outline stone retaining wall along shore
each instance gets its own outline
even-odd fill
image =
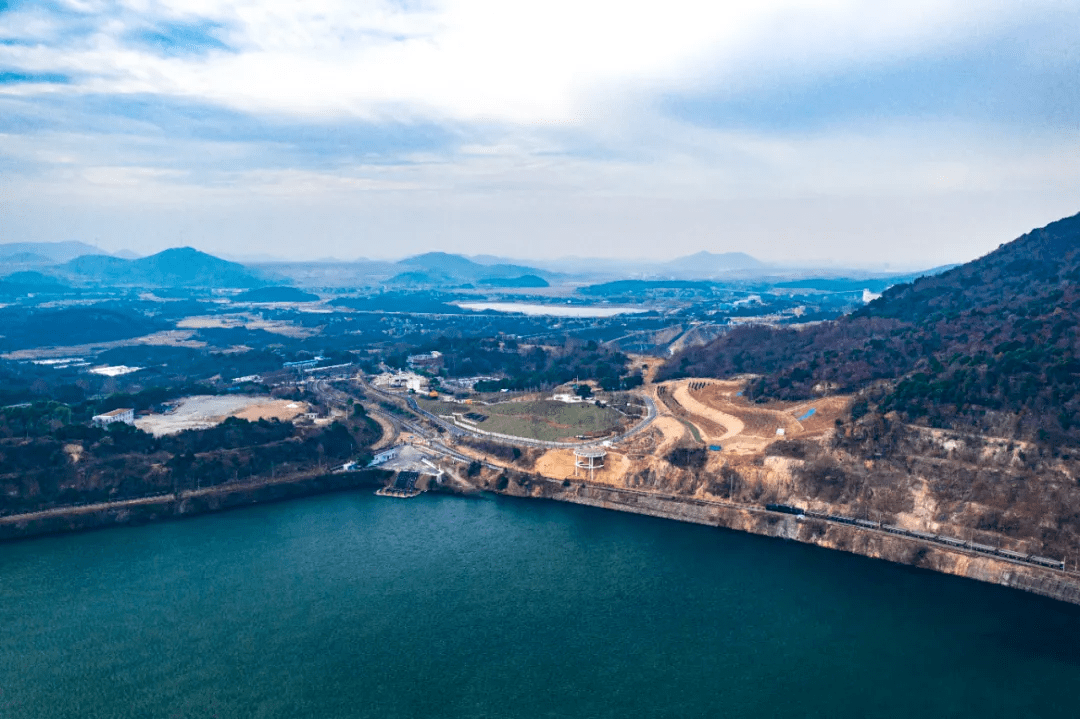
[[[729,529],[802,542],[1028,591],[1069,603],[1080,604],[1080,578],[1076,574],[1033,567],[953,549],[913,539],[815,519],[770,512],[758,507],[719,504],[690,497],[660,496],[641,491],[576,484],[566,487],[560,482],[543,478],[546,485],[542,496],[561,501]]]

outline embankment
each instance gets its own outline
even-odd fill
[[[330,492],[383,485],[392,473],[381,470],[364,470],[357,472],[343,472],[228,484],[182,493],[178,496],[171,494],[81,506],[61,507],[33,513],[0,517],[0,541],[64,532],[78,531],[120,525],[132,525],[230,509],[253,504],[280,501]]]
[[[570,485],[532,475],[525,487],[507,492],[519,496],[540,497],[686,522],[727,528],[767,536],[798,541],[949,574],[1020,589],[1074,604],[1080,604],[1080,578],[1073,574],[1028,566],[880,532],[808,518],[765,511],[757,507],[729,506],[687,497],[667,497],[645,492],[574,483]]]

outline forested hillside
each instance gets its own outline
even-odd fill
[[[118,403],[112,397],[91,410],[87,404],[73,406],[46,402],[0,408],[0,516],[43,510],[59,506],[121,500],[219,485],[239,480],[265,479],[325,471],[350,459],[365,465],[370,458],[370,446],[382,436],[380,428],[357,404],[350,416],[323,427],[299,427],[290,422],[229,418],[213,428],[187,430],[175,435],[157,437],[120,422],[103,429],[85,424],[88,414]],[[127,406],[139,406],[145,397],[127,397]],[[169,390],[160,389],[147,394],[167,395]]]
[[[84,307],[67,307],[59,309],[32,309],[28,311],[20,306],[0,307],[0,350],[5,351],[61,344],[74,345],[99,342],[109,342],[148,334],[170,327],[165,322],[130,311],[118,311],[100,305]]]
[[[853,411],[859,415],[870,405],[883,412],[896,411],[907,419],[939,426],[976,429],[996,435],[1036,440],[1054,446],[1080,446],[1080,287],[1080,214],[1033,231],[983,257],[939,275],[896,286],[860,310],[840,320],[799,328],[740,327],[711,343],[676,355],[664,367],[660,376],[727,376],[746,372],[762,375],[749,389],[755,400],[808,398],[829,393],[868,390]]]

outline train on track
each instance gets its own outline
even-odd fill
[[[868,520],[808,511],[802,508],[783,504],[766,504],[765,509],[769,511],[816,519],[881,531],[981,553],[1000,557],[1018,562],[1027,563],[1064,571],[1066,566],[1064,561],[1000,548],[948,536],[915,530],[909,530],[889,524]]]

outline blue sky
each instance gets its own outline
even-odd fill
[[[744,251],[775,262],[921,267],[971,259],[1032,228],[1080,210],[1080,9],[1076,2],[789,0],[755,2],[569,2],[314,0],[310,2],[167,0],[14,2],[0,3],[0,242],[75,239],[146,253],[185,243],[226,256],[393,257],[435,249],[534,258],[580,255],[665,258],[700,251]]]

